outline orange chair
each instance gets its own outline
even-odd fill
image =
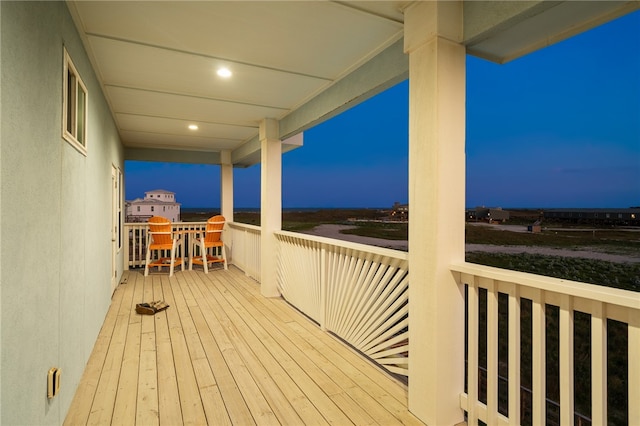
[[[148,276],[149,268],[156,266],[160,269],[169,266],[169,276],[173,275],[175,265],[180,264],[183,271],[184,269],[184,262],[182,258],[176,258],[177,244],[180,238],[179,234],[173,237],[172,224],[166,217],[155,216],[150,218],[148,222],[149,226],[149,230],[147,236],[147,247],[145,269],[145,276]],[[165,251],[165,256],[168,249],[171,252],[170,257],[162,257],[162,251]],[[157,253],[157,258],[152,261],[151,257],[152,250]]]
[[[221,214],[208,219],[206,225],[205,236],[200,238],[195,239],[192,249],[192,255],[189,264],[190,271],[194,263],[202,265],[205,273],[208,273],[208,263],[223,262],[225,270],[228,269],[227,264],[225,247],[221,237],[225,222],[225,218]],[[199,255],[196,255],[196,247],[199,247]],[[209,249],[213,249],[210,255]],[[219,248],[220,254],[217,253]]]

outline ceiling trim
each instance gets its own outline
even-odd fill
[[[162,162],[201,164],[208,164],[217,165],[221,164],[220,152],[209,152],[166,149],[148,148],[131,148],[125,147],[124,152],[124,160]]]
[[[403,39],[400,39],[351,73],[279,121],[280,140],[284,141],[318,124],[338,115],[344,111],[407,79],[409,66],[408,57],[403,50]],[[261,162],[260,152],[261,146],[257,135],[233,151],[231,160],[235,166],[247,167]],[[283,152],[298,148],[301,144],[288,144],[283,142]]]
[[[514,26],[523,21],[559,5],[563,1],[551,1],[537,0],[535,1],[517,1],[503,2],[481,1],[465,1],[463,10],[464,18],[464,43],[468,46],[472,46],[497,35],[505,30]]]
[[[465,34],[464,39],[468,54],[497,63],[503,64],[564,40],[608,22],[640,8],[640,1],[542,1],[466,1],[464,9]]]
[[[345,7],[358,11],[358,12],[390,21],[403,25],[404,23],[404,17],[402,11],[411,1],[398,2],[398,6],[396,8],[396,14],[386,13],[379,11],[373,11],[373,10],[361,7],[360,2],[358,1],[334,1],[334,3],[338,4]],[[370,7],[372,3],[365,3]]]
[[[280,121],[280,138],[284,139],[308,129],[341,113],[408,78],[409,68],[409,59],[403,50],[404,40],[400,39],[388,47],[373,58],[313,98],[284,117]]]

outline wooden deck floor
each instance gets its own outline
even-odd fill
[[[116,290],[108,313],[65,421],[66,425],[97,424],[226,425],[324,425],[423,424],[408,412],[406,388],[315,325],[281,299],[266,299],[259,294],[259,285],[231,266],[228,271],[217,269],[206,275],[199,271],[176,272],[171,279],[166,273],[144,277],[140,271],[125,271],[124,282]],[[162,299],[170,305],[168,309],[153,316],[135,314],[135,303]]]

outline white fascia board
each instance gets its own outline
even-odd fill
[[[221,161],[219,152],[205,151],[189,151],[166,149],[130,148],[125,148],[124,153],[125,160],[149,161],[156,162],[165,162],[220,165]]]
[[[404,46],[403,38],[391,45],[367,62],[280,120],[279,124],[281,140],[306,130],[343,112],[408,78],[409,61],[403,50]]]
[[[279,125],[280,138],[283,142],[282,151],[284,153],[302,146],[302,133],[306,130],[331,118],[351,108],[385,90],[407,79],[409,66],[408,57],[404,52],[403,38],[394,43],[370,60],[280,120]],[[237,167],[247,167],[260,162],[260,141],[256,136],[240,147],[234,150],[232,154],[232,163]]]

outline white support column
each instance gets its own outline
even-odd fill
[[[221,167],[220,171],[221,189],[220,199],[221,205],[221,213],[225,218],[227,222],[233,222],[234,204],[233,171],[233,166],[231,160],[231,151],[221,151]]]
[[[277,243],[274,233],[281,230],[282,214],[282,186],[281,182],[282,170],[282,150],[279,138],[279,131],[278,122],[273,119],[265,119],[260,123],[259,134],[261,149],[261,274],[261,295],[268,297],[276,297],[280,295],[277,285],[276,255]]]
[[[451,425],[464,421],[459,398],[464,389],[464,289],[456,281],[450,269],[450,263],[464,260],[465,156],[465,48],[461,43],[463,31],[463,17],[462,2],[415,2],[405,10],[405,51],[409,56],[409,199],[411,219],[409,227],[410,315],[409,410],[428,425]]]

